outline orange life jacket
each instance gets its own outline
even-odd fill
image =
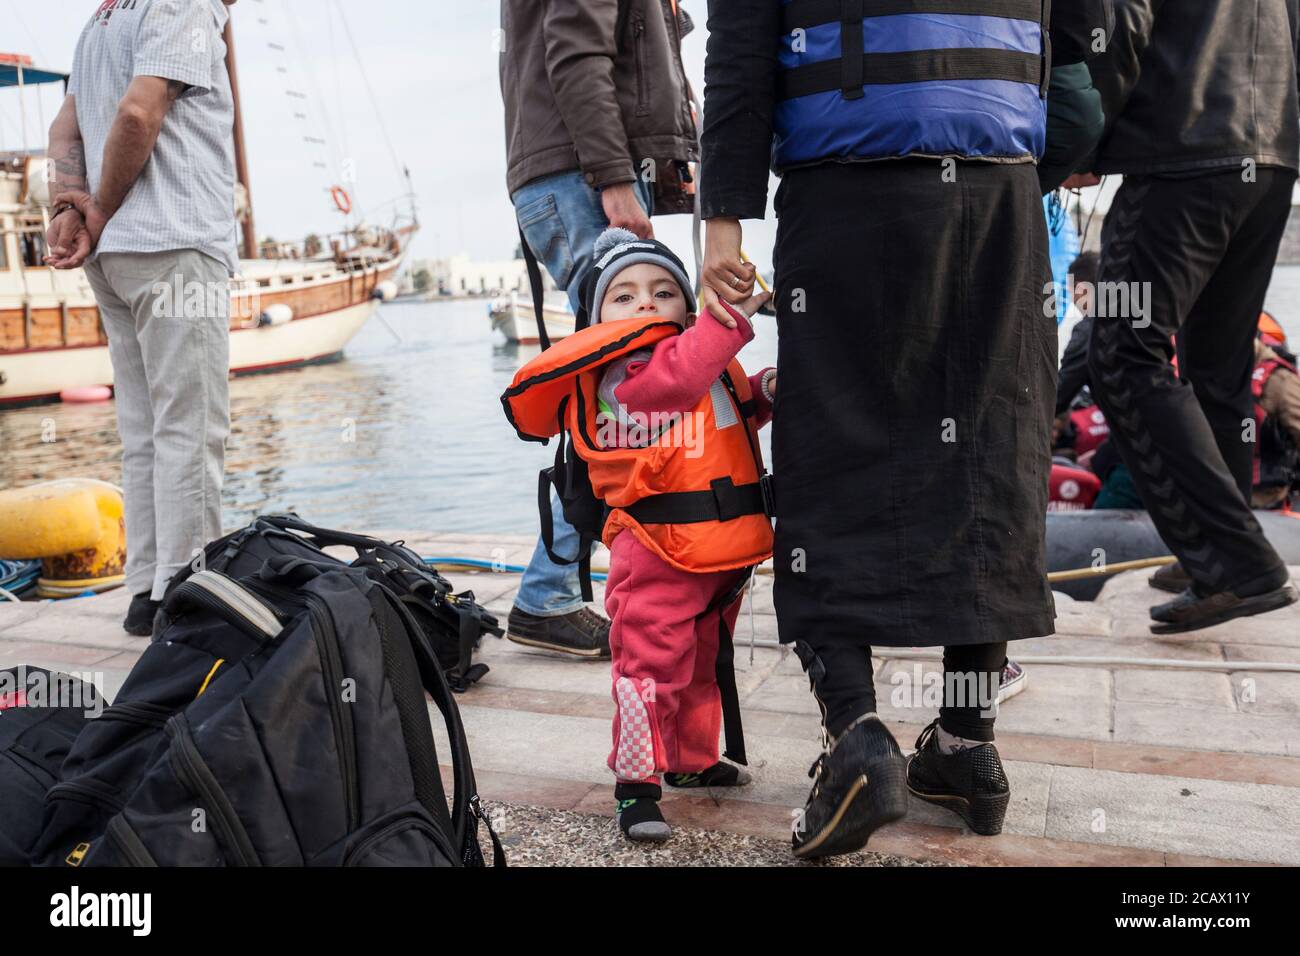
[[[523,439],[544,441],[567,430],[577,456],[586,463],[592,490],[607,509],[601,537],[607,546],[625,529],[668,564],[687,572],[708,572],[746,568],[766,560],[772,552],[771,506],[754,419],[754,404],[743,368],[733,359],[716,387],[644,447],[602,447],[600,436],[612,423],[600,414],[598,390],[603,370],[611,361],[680,333],[677,323],[657,317],[643,317],[598,324],[581,330],[544,351],[521,368],[502,397],[506,415]]]

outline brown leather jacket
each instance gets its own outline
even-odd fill
[[[684,25],[689,23],[674,0],[501,0],[500,81],[505,107],[508,188],[512,193],[534,178],[579,168],[594,188],[636,180],[650,159],[656,172],[675,163],[698,160],[698,147],[679,44]]]

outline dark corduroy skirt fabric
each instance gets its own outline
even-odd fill
[[[827,164],[787,172],[776,198],[779,221],[776,254],[779,374],[773,441],[777,516],[775,600],[781,639],[898,647],[988,643],[1052,634],[1054,611],[1045,575],[1045,523],[1057,349],[1055,315],[1044,305],[1050,274],[1045,220],[1034,166],[961,163],[948,183],[938,160]]]

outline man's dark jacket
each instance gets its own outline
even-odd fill
[[[1098,173],[1188,173],[1243,165],[1247,159],[1259,165],[1300,169],[1300,106],[1297,99],[1297,33],[1299,0],[1116,0],[1116,29],[1106,52],[1089,64],[1106,113],[1108,128],[1092,170]]]
[[[512,193],[530,181],[549,174],[579,169],[594,188],[636,180],[643,172],[642,162],[696,161],[699,154],[686,77],[679,54],[684,17],[675,17],[670,0],[501,0],[500,82],[505,106],[508,188]]]

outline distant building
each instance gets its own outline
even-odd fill
[[[402,292],[414,291],[414,276],[423,270],[430,274],[430,293],[448,295],[498,295],[513,292],[529,293],[529,285],[525,261],[521,258],[490,261],[475,261],[463,254],[441,259],[411,260],[401,279]],[[542,272],[544,288],[549,291],[556,288],[543,267]]]

